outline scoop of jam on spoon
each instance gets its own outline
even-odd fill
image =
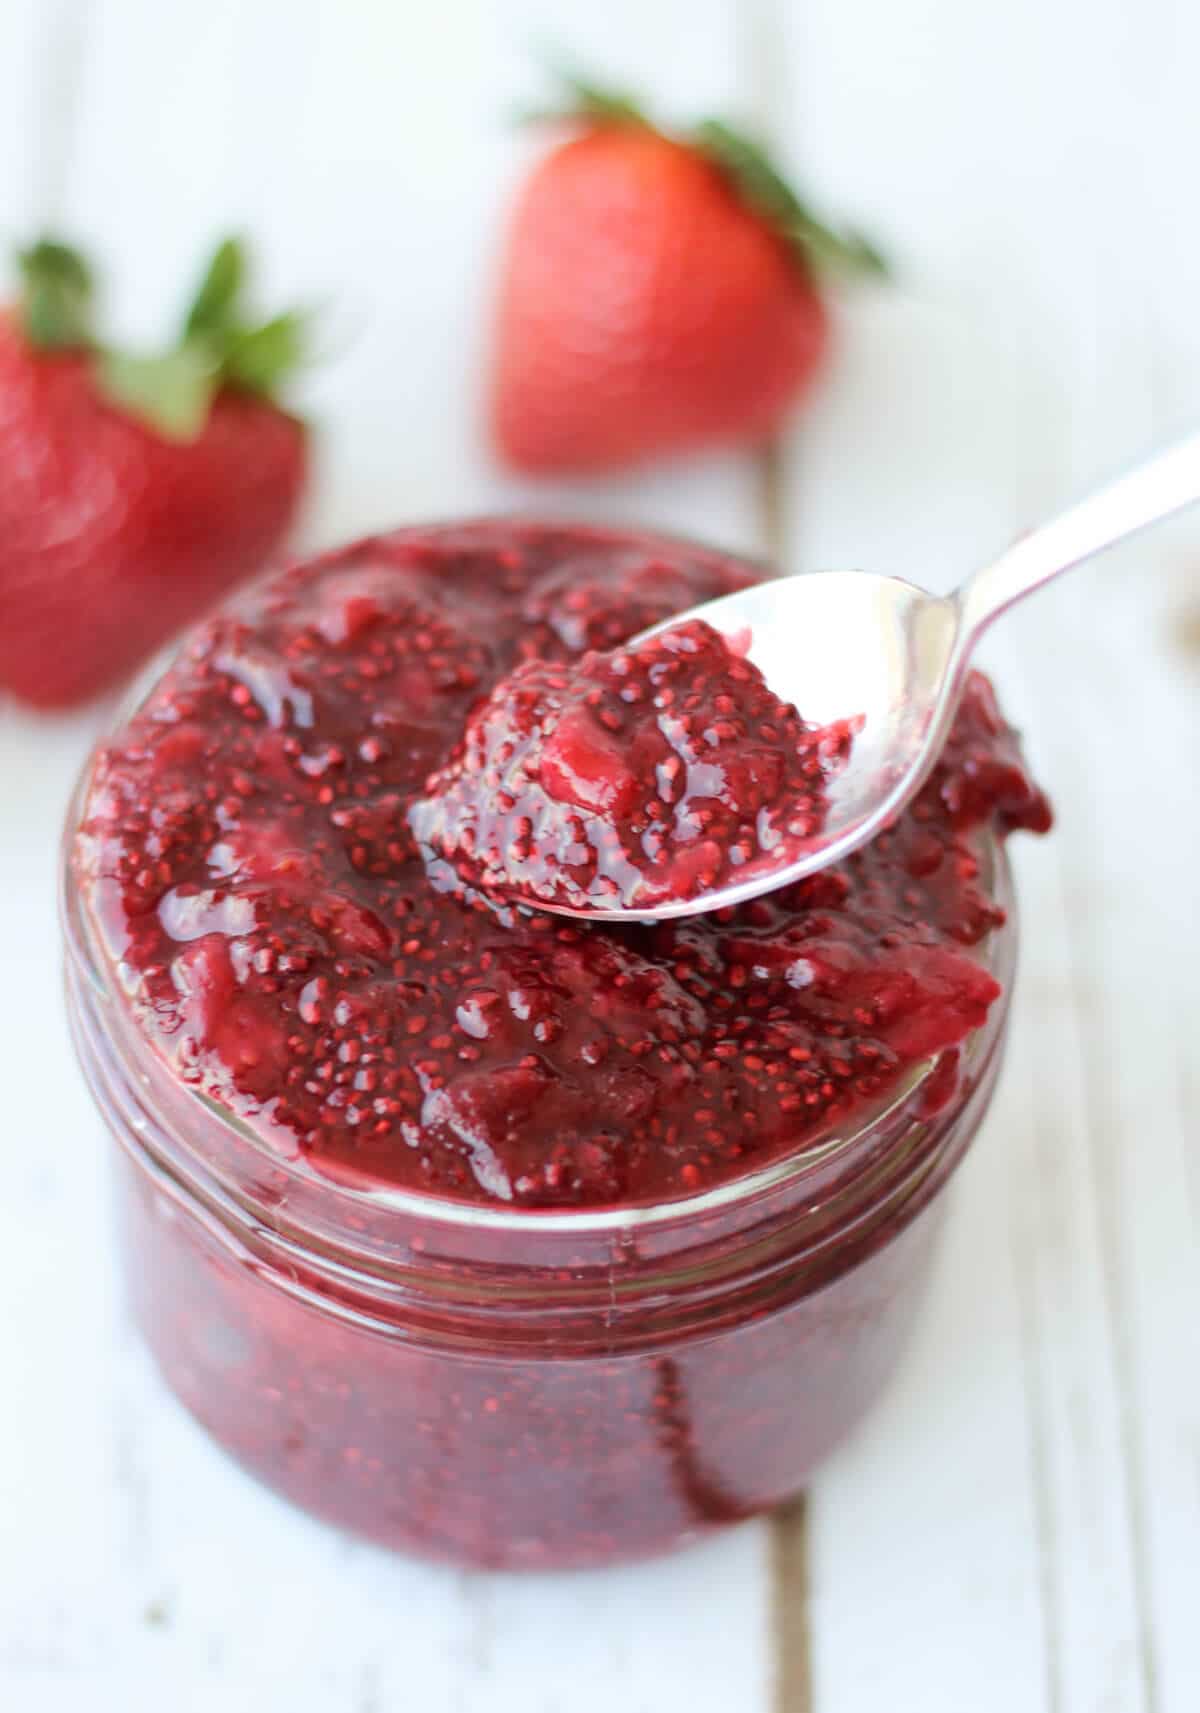
[[[548,908],[589,915],[671,909],[753,875],[766,878],[818,834],[827,809],[827,785],[848,754],[852,735],[849,723],[814,729],[770,690],[759,667],[746,657],[748,637],[725,635],[700,619],[669,624],[637,643],[561,665],[532,660],[520,665],[477,709],[454,756],[410,811],[410,825],[421,843],[477,888]]]
[[[1066,570],[1200,499],[1200,435],[1161,453],[1025,537],[947,596],[938,597],[900,579],[861,572],[823,572],[775,579],[719,598],[641,634],[617,650],[561,667],[529,661],[501,682],[472,716],[461,745],[409,813],[412,830],[426,850],[485,893],[564,914],[608,921],[662,919],[725,909],[827,867],[874,837],[916,794],[944,745],[979,637],[1001,613]]]

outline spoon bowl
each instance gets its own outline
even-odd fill
[[[561,914],[608,921],[659,920],[720,910],[789,884],[836,862],[872,838],[911,801],[936,761],[955,715],[974,647],[985,629],[1010,606],[1070,568],[1200,498],[1200,439],[1199,434],[1155,456],[1025,537],[947,596],[936,596],[900,579],[858,571],[829,571],[781,577],[714,600],[647,630],[626,645],[629,650],[682,623],[700,619],[742,647],[776,697],[794,706],[815,727],[854,722],[855,734],[848,758],[826,782],[826,814],[819,832],[788,848],[789,861],[706,891],[640,908],[572,907],[539,900],[539,907]]]
[[[650,915],[657,919],[725,908],[829,865],[874,836],[920,783],[933,763],[954,709],[944,692],[953,669],[961,616],[956,598],[938,598],[901,579],[858,571],[825,571],[776,579],[700,605],[685,617],[703,621],[728,638],[748,637],[747,658],[760,670],[775,696],[797,707],[807,723],[820,727],[851,719],[857,725],[849,759],[827,782],[826,811],[821,833],[793,847],[794,858],[785,871],[763,872],[692,898],[656,905]],[[628,647],[633,648],[681,622],[673,618],[641,634]],[[633,912],[591,910],[587,915],[619,920]]]

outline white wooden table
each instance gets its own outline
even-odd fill
[[[940,585],[1084,483],[1190,424],[1200,401],[1200,221],[1195,184],[1200,11],[1181,0],[723,0],[528,5],[438,0],[0,0],[0,228],[13,238],[54,222],[108,258],[122,325],[152,335],[206,242],[232,224],[256,235],[272,288],[332,299],[338,355],[308,388],[326,432],[311,537],[513,504],[662,523],[807,566],[863,563]],[[0,711],[0,1072],[0,1708],[6,1713],[260,1713],[507,1713],[1194,1713],[1200,1706],[1200,1196],[1196,899],[1200,820],[1200,527],[1193,520],[1079,574],[1005,625],[992,660],[1061,817],[1054,839],[1018,850],[1025,953],[1003,1094],[959,1183],[957,1214],[913,1358],[883,1407],[791,1511],[676,1559],[630,1571],[538,1579],[456,1574],[392,1558],[328,1532],[261,1491],[220,1456],[165,1395],[131,1336],[111,1279],[103,1148],[63,1038],[53,915],[54,851],[65,794],[97,717],[40,724]],[[528,147],[502,126],[539,41],[655,86],[680,114],[722,105],[756,117],[829,203],[879,232],[903,267],[902,289],[846,306],[839,359],[801,428],[772,458],[722,458],[633,482],[538,490],[499,479],[478,443],[476,382],[499,204]]]

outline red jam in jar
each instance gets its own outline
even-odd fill
[[[683,542],[615,531],[501,521],[398,532],[271,575],[203,625],[88,769],[68,830],[65,902],[71,1015],[82,1062],[118,1150],[123,1252],[135,1314],[171,1386],[218,1440],[260,1476],[313,1511],[390,1544],[478,1565],[593,1564],[662,1551],[786,1498],[857,1419],[893,1366],[914,1310],[946,1179],[979,1125],[999,1063],[1013,944],[1002,836],[1050,821],[984,679],[973,678],[942,761],[913,807],[871,845],[833,869],[721,915],[636,927],[581,924],[510,905],[477,887],[421,818],[488,697],[514,670],[569,686],[580,658],[763,574],[752,565]],[[683,845],[752,801],[756,817],[789,780],[791,727],[754,699],[732,711],[725,770],[693,778]],[[614,776],[578,734],[560,759],[575,792]]]

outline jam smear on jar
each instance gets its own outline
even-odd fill
[[[797,826],[820,820],[824,779],[846,737],[815,734],[750,676],[733,711],[720,704],[731,663],[702,628],[667,633],[644,662],[620,647],[643,629],[746,583],[750,569],[689,544],[507,521],[384,536],[273,575],[205,624],[99,758],[85,805],[76,865],[96,925],[138,1024],[179,1077],[257,1128],[277,1149],[345,1182],[399,1186],[459,1200],[541,1207],[661,1202],[710,1187],[792,1150],[885,1097],[908,1066],[952,1048],[981,1023],[1000,991],[973,951],[1003,918],[982,861],[986,832],[1049,826],[1049,814],[983,677],[973,675],[944,755],[914,805],[881,837],[834,868],[729,912],[655,925],[608,927],[572,922],[498,901],[458,860],[470,842],[477,865],[528,836],[530,865],[584,828],[582,866],[627,886],[621,851],[597,851],[585,816],[616,811],[651,875],[661,854],[666,886],[687,883],[673,865],[711,840],[754,859],[782,830],[775,806],[793,804]],[[524,695],[568,698],[539,772],[537,815],[458,796],[472,767],[487,775],[497,705],[520,747]],[[630,766],[603,713],[621,706],[621,685],[649,690],[656,674],[704,728],[678,733]],[[735,726],[726,796],[685,773],[711,765],[726,713]],[[642,786],[665,766],[662,803],[702,836],[656,844],[661,818]]]

